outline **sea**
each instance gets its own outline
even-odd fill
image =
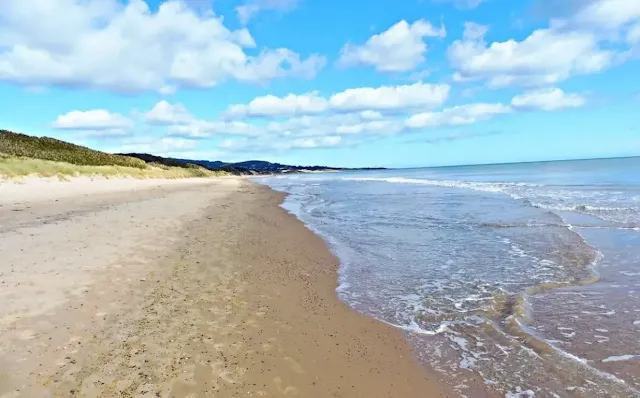
[[[282,206],[323,238],[341,262],[337,292],[338,297],[354,309],[404,331],[418,358],[462,396],[547,397],[640,397],[640,157],[607,159],[289,175],[261,178],[256,180],[288,195]]]

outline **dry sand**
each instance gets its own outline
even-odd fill
[[[0,397],[230,397],[234,396],[301,397],[429,397],[448,396],[440,385],[418,365],[400,331],[353,312],[335,297],[337,262],[321,240],[278,206],[284,196],[265,188],[236,178],[201,181],[125,183],[98,181],[70,184],[93,185],[85,191],[60,182],[46,182],[48,190],[0,186]]]

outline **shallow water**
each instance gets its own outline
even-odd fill
[[[341,261],[339,297],[358,310],[406,331],[420,358],[454,382],[461,394],[479,395],[473,383],[479,379],[491,389],[509,397],[540,396],[638,396],[640,389],[640,158],[579,161],[284,176],[259,179],[272,188],[290,193],[283,206],[324,237]]]

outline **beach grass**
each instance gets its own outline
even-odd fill
[[[0,178],[18,178],[32,175],[46,177],[100,176],[104,177],[161,178],[172,179],[202,177],[215,177],[230,174],[223,171],[212,170],[193,164],[169,165],[152,162],[148,163],[138,158],[101,152],[86,147],[47,137],[36,137],[0,129]]]
[[[120,166],[144,169],[148,166],[144,161],[131,157],[111,154],[94,150],[86,147],[47,137],[36,137],[4,130],[0,130],[0,153],[18,158],[29,158],[69,163],[74,165],[97,166]]]
[[[203,177],[214,177],[226,175],[224,172],[212,171],[202,168],[192,168],[170,167],[161,165],[145,164],[144,168],[115,165],[99,165],[95,166],[85,165],[79,165],[63,162],[29,158],[25,157],[15,157],[0,153],[0,176],[7,178],[19,178],[33,175],[45,177],[52,177],[95,176],[109,177],[156,178],[164,178],[169,179]]]

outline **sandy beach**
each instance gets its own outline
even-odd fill
[[[453,396],[418,364],[400,331],[357,313],[338,300],[335,293],[337,261],[320,238],[279,207],[284,195],[241,179],[218,179],[205,180],[143,181],[130,180],[62,181],[29,180],[22,184],[6,183],[0,184],[0,360],[0,397],[230,397],[235,396],[298,397],[436,397]]]

